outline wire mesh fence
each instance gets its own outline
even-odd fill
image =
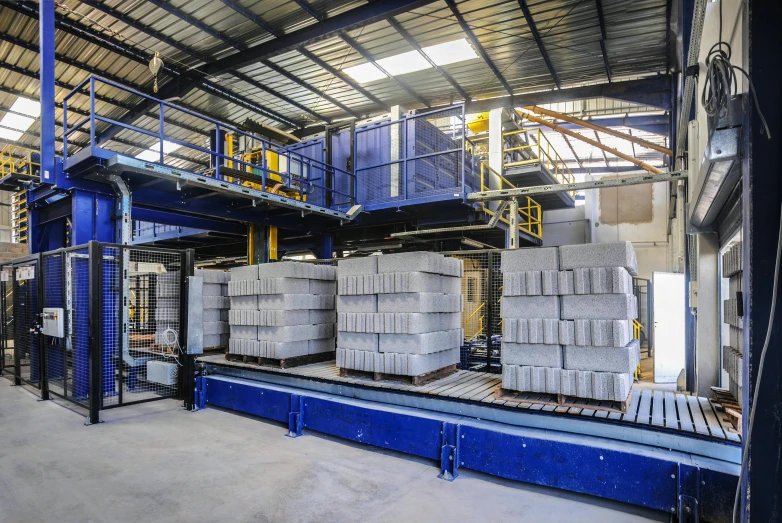
[[[0,280],[0,374],[9,377],[13,377],[14,371],[14,330],[13,307],[13,269],[11,264],[0,265],[0,273],[2,277]]]
[[[40,356],[38,335],[36,331],[38,320],[38,286],[39,268],[38,259],[14,263],[14,286],[13,290],[14,308],[14,354],[15,376],[24,383],[40,389]]]

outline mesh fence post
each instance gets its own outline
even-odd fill
[[[486,293],[487,293],[486,306],[486,317],[485,328],[486,344],[486,372],[491,372],[491,358],[493,350],[493,342],[492,338],[494,327],[494,322],[495,314],[492,293],[492,287],[494,279],[494,262],[496,254],[493,250],[487,253],[488,263]]]
[[[41,400],[49,400],[50,398],[48,387],[48,355],[45,346],[45,338],[42,332],[42,324],[43,322],[41,314],[46,303],[45,301],[46,289],[45,291],[46,281],[43,253],[39,253],[37,259],[37,266],[38,276],[35,281],[37,285],[37,300],[39,311],[35,313],[37,329],[36,340],[37,349],[39,354],[38,362],[39,368],[39,376],[41,392]]]
[[[100,422],[100,412],[103,394],[102,360],[103,296],[103,249],[101,244],[93,240],[88,243],[89,269],[89,342],[90,374],[89,385],[89,411],[87,423],[89,425]]]
[[[195,391],[194,387],[195,383],[195,355],[191,354],[187,345],[188,335],[188,327],[189,277],[194,275],[194,249],[189,249],[181,254],[182,264],[180,274],[180,306],[179,310],[180,318],[180,327],[179,338],[184,346],[184,350],[180,355],[183,359],[182,372],[183,376],[179,381],[180,396],[183,400],[183,405],[186,410],[190,411],[195,410]]]

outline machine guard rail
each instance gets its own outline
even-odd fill
[[[242,171],[253,177],[257,177],[257,183],[266,189],[268,179],[273,175],[278,177],[290,188],[295,188],[302,200],[316,188],[344,199],[344,202],[332,196],[332,208],[351,206],[355,203],[355,197],[349,192],[343,192],[318,182],[323,178],[310,178],[304,175],[316,171],[347,176],[355,187],[355,174],[314,159],[291,152],[282,147],[251,133],[221,122],[168,102],[155,98],[131,88],[93,74],[81,82],[63,98],[63,133],[64,161],[68,158],[67,148],[69,136],[77,132],[85,132],[89,134],[91,148],[105,148],[105,143],[100,142],[96,130],[97,123],[102,122],[134,132],[158,139],[159,157],[154,163],[165,165],[165,144],[170,143],[206,154],[215,159],[214,178],[218,180],[233,183],[231,171],[221,172],[223,161],[243,167]],[[216,136],[220,138],[225,131],[243,136],[260,146],[262,162],[260,165],[247,162],[240,158],[224,154],[219,146],[214,150],[172,137],[165,132],[166,121],[165,116],[165,108],[179,112],[207,123],[216,131]],[[97,114],[95,94],[97,84],[104,84],[137,96],[157,102],[158,127],[155,131],[128,124]],[[68,125],[68,101],[77,94],[88,95],[90,99],[89,115],[73,125]],[[269,167],[266,152],[272,152],[287,160],[288,170],[284,172]],[[300,165],[300,175],[291,174],[292,165]],[[83,92],[84,86],[88,86],[88,93]],[[174,122],[167,122],[172,126],[179,126]],[[254,174],[254,170],[260,171],[260,175]],[[83,130],[86,124],[89,129]]]

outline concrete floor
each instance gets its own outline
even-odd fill
[[[667,515],[561,491],[511,482],[464,470],[452,484],[438,479],[435,463],[314,435],[294,439],[286,438],[282,426],[210,408],[194,414],[182,411],[178,402],[167,400],[103,412],[103,424],[86,428],[80,415],[53,402],[39,402],[31,393],[0,378],[0,522],[32,521],[83,522],[149,521],[358,522],[439,521],[621,522],[670,521]]]

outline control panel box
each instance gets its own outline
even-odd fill
[[[64,338],[64,310],[61,308],[43,308],[42,321],[42,335],[60,338]]]
[[[171,386],[176,385],[178,372],[176,363],[153,360],[147,362],[146,366],[147,372],[147,381],[157,383],[162,385]]]

